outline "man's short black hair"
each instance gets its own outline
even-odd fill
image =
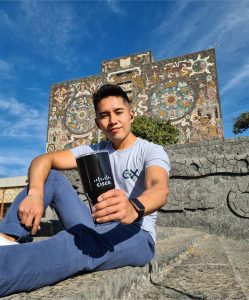
[[[127,94],[119,85],[111,84],[103,84],[98,90],[94,92],[93,97],[93,102],[95,110],[96,113],[97,111],[97,106],[98,104],[101,100],[110,96],[113,96],[122,97],[124,101],[125,101],[130,104],[131,102]]]

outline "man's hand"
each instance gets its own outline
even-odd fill
[[[92,217],[99,223],[102,223],[117,220],[124,224],[130,224],[134,222],[138,216],[138,214],[129,200],[126,196],[124,190],[112,189],[100,195],[97,199],[98,203],[94,205]]]
[[[31,235],[35,235],[38,229],[39,231],[40,227],[40,223],[41,219],[44,209],[43,199],[42,196],[41,196],[30,194],[22,201],[20,205],[18,210],[18,214],[20,219],[20,222],[26,227],[31,228]]]

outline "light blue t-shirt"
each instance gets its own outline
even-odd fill
[[[104,141],[94,145],[84,145],[71,149],[73,154],[76,158],[82,155],[95,151],[106,150],[109,154],[111,166],[115,183],[115,188],[124,190],[128,198],[130,199],[138,197],[145,191],[145,170],[150,166],[159,166],[166,170],[168,174],[170,169],[169,158],[162,146],[147,141],[140,138],[137,138],[135,142],[128,148],[121,150],[117,150],[113,148],[111,142]],[[142,221],[141,228],[150,233],[154,241],[156,241],[156,237],[155,224],[157,216],[157,211],[144,217]]]

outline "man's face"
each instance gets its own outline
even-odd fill
[[[104,134],[110,141],[119,143],[125,140],[128,135],[129,135],[132,122],[133,122],[133,113],[128,103],[125,102],[122,97],[118,96],[109,96],[102,99],[99,103],[97,107],[96,118],[96,123],[98,127],[102,130]]]

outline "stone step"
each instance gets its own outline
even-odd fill
[[[156,255],[152,262],[144,267],[126,267],[114,270],[104,271],[80,275],[68,279],[55,285],[47,287],[28,293],[20,293],[15,295],[4,297],[4,299],[12,299],[16,300],[23,299],[100,299],[129,299],[131,291],[134,293],[137,286],[140,286],[150,282],[151,273],[156,274],[162,271],[165,265],[174,260],[181,254],[185,252],[199,240],[204,234],[193,229],[173,228],[165,228],[159,227],[157,231],[158,239]]]
[[[249,243],[242,240],[233,240],[208,234],[206,234],[195,244],[185,252],[179,255],[175,261],[172,261],[159,272],[151,274],[150,282],[145,284],[143,288],[136,286],[130,293],[130,299],[210,299],[249,299]]]
[[[59,283],[53,286],[46,287],[30,293],[22,293],[6,297],[5,299],[105,299],[204,299],[249,299],[249,245],[248,241],[238,240],[233,240],[205,233],[192,229],[158,227],[157,233],[158,239],[156,256],[150,264],[142,268],[137,268],[127,267],[114,270],[79,275]]]

